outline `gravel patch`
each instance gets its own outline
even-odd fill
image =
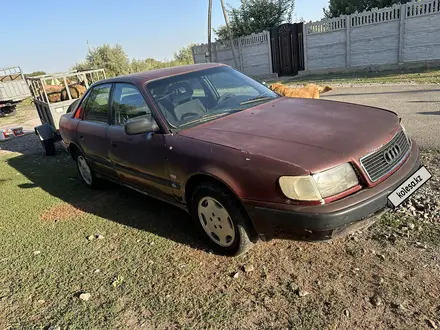
[[[28,133],[22,136],[11,138],[4,141],[0,141],[0,156],[16,153],[23,154],[29,154],[40,153],[44,154],[44,150],[38,137],[35,133],[31,132],[33,133]],[[56,143],[57,152],[61,152],[63,149],[60,143]]]
[[[436,222],[440,222],[440,152],[433,150],[422,150],[422,164],[425,165],[428,170],[432,175],[431,179],[419,189],[416,193],[409,197],[406,201],[402,203],[402,206],[396,209],[395,213],[407,216],[412,216],[423,221]],[[415,225],[410,225],[410,229]]]

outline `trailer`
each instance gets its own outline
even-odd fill
[[[35,106],[42,124],[34,128],[35,132],[39,137],[46,154],[49,156],[55,154],[55,142],[62,140],[59,131],[59,120],[62,115],[72,110],[93,83],[107,78],[103,69],[94,69],[96,70],[76,71],[72,71],[61,73],[49,74],[26,78],[28,84],[32,95]]]
[[[14,67],[0,68],[0,118],[7,115],[11,116],[16,113],[16,106],[22,101],[32,95],[27,84],[24,76],[20,67],[16,66]]]

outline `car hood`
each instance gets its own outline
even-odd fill
[[[398,118],[394,112],[376,108],[348,103],[319,100],[284,98],[280,98],[252,108],[211,121],[189,129],[184,130],[178,133],[185,136],[241,150],[246,153],[269,157],[296,165],[307,171],[314,172],[335,166],[346,161],[358,162],[359,158],[367,154],[390,140],[399,128]]]

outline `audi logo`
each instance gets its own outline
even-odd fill
[[[394,145],[386,151],[385,151],[383,155],[385,160],[388,164],[392,162],[400,156],[401,150],[400,146],[395,144],[396,145]]]

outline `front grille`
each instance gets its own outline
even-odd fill
[[[374,182],[378,180],[391,171],[405,156],[410,148],[410,144],[403,131],[401,129],[393,138],[391,141],[377,150],[361,158],[360,162],[371,181]]]

